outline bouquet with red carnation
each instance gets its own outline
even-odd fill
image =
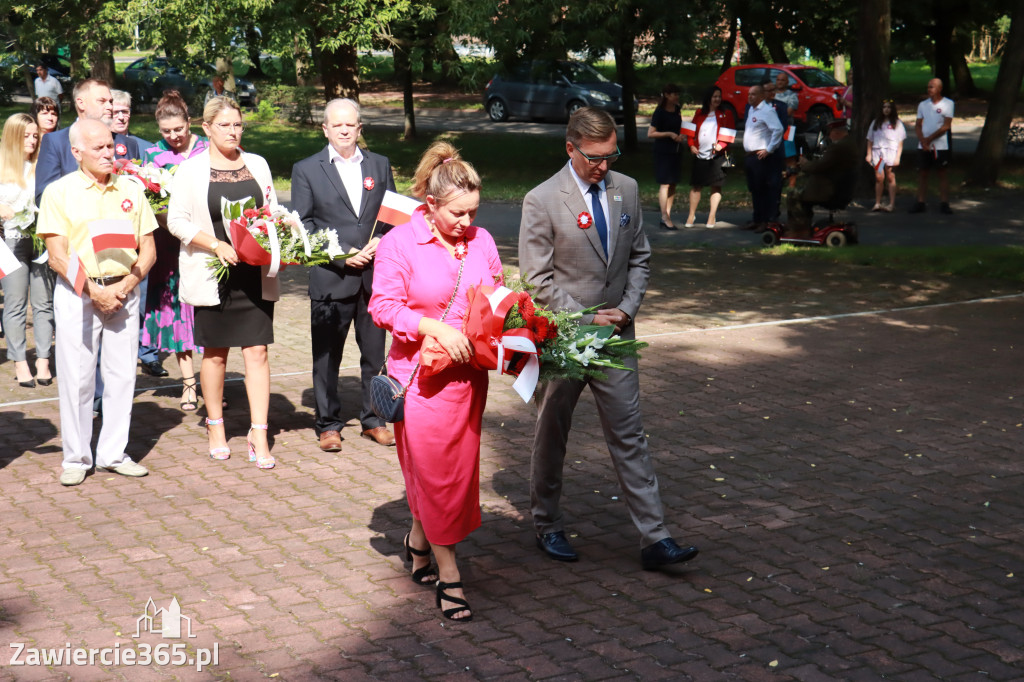
[[[605,369],[630,369],[621,361],[627,357],[637,357],[647,343],[622,338],[614,333],[614,326],[581,325],[580,318],[597,311],[601,305],[573,312],[565,311],[552,312],[538,305],[531,296],[526,283],[517,278],[511,280],[511,287],[497,286],[470,287],[469,302],[461,329],[475,349],[470,365],[481,369],[495,370],[518,377],[512,386],[526,402],[531,398],[539,382],[555,379],[606,378]],[[451,364],[451,359],[436,340],[427,336],[421,350],[421,371],[426,375],[437,373]]]
[[[268,275],[274,277],[284,265],[295,264],[310,267],[348,258],[352,255],[344,253],[339,243],[336,231],[328,228],[309,235],[297,212],[288,210],[278,205],[256,207],[253,197],[239,201],[222,200],[222,213],[224,221],[229,227],[231,242],[241,262],[253,265],[270,265]],[[228,276],[228,267],[223,265],[217,257],[211,257],[208,262],[219,281]]]
[[[154,213],[162,213],[167,211],[169,200],[169,193],[168,188],[172,179],[174,170],[155,166],[141,166],[139,161],[126,159],[114,159],[114,173],[131,179],[139,183],[144,187],[146,196]]]

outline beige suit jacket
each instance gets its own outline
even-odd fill
[[[535,299],[549,309],[574,311],[599,304],[603,308],[618,308],[634,319],[647,289],[650,273],[650,246],[642,226],[642,213],[636,180],[612,171],[605,176],[609,213],[607,219],[610,229],[611,259],[606,258],[595,227],[582,229],[577,225],[578,216],[589,209],[567,164],[562,170],[529,192],[524,200],[519,242],[520,270],[525,280],[536,286]],[[588,316],[583,321],[588,324],[593,318]]]

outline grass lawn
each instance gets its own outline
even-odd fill
[[[809,249],[788,245],[756,251],[766,257],[824,260],[830,262],[896,269],[906,271],[1006,280],[1024,283],[1024,247],[1016,246],[998,247],[994,246],[903,247],[863,246],[846,249]]]

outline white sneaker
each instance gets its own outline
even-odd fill
[[[148,475],[148,469],[141,465],[127,458],[124,462],[112,467],[105,467],[106,470],[115,472],[121,475],[132,477],[142,477]]]
[[[66,486],[76,486],[82,483],[86,476],[86,471],[79,468],[64,468],[59,478],[60,484]]]

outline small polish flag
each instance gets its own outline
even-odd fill
[[[125,219],[100,219],[89,222],[89,228],[93,246],[93,250],[97,253],[105,249],[117,248],[132,249],[137,248],[136,240],[131,220]]]
[[[795,141],[796,134],[796,130],[795,126],[789,126],[785,132],[784,139],[791,142]]]
[[[718,137],[719,141],[729,144],[735,142],[736,134],[736,130],[728,128],[720,127],[718,133]]]
[[[392,225],[400,225],[409,222],[414,212],[422,203],[412,198],[387,190],[381,205],[376,221]]]
[[[683,122],[681,129],[681,133],[692,141],[696,138],[697,132],[696,125],[692,122]]]
[[[84,287],[86,276],[85,268],[80,258],[75,250],[72,247],[70,250],[67,271],[65,276],[67,280],[72,286],[75,293],[80,296]]]
[[[0,239],[0,279],[22,267],[22,263],[17,258],[6,244]]]

